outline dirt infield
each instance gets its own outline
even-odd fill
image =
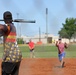
[[[59,64],[60,66],[60,64],[57,58],[36,58],[34,59],[26,58],[22,60],[20,68],[19,75],[76,75],[76,58],[66,58],[65,60],[66,64],[65,62],[65,67],[64,68],[60,68]],[[1,73],[1,69],[0,67],[0,71]],[[1,61],[0,63],[1,65]]]

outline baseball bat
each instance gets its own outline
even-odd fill
[[[36,23],[35,19],[34,21],[28,21],[21,19],[15,19],[11,21],[15,22],[26,23]],[[0,19],[0,21],[5,21],[1,19]]]

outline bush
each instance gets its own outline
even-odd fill
[[[24,44],[24,42],[22,38],[17,38],[17,43],[20,44]]]

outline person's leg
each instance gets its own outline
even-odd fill
[[[6,73],[2,67],[2,70],[1,75],[10,75]]]
[[[15,67],[12,73],[10,74],[13,75],[19,75],[19,72],[20,62],[17,62]]]
[[[61,63],[61,67],[63,67],[64,58],[62,57]]]
[[[2,74],[0,75],[11,75],[6,73],[7,72],[2,72]]]
[[[60,60],[62,69],[64,66],[65,62],[64,61],[65,53],[64,51],[61,55]]]
[[[5,67],[4,69],[5,65],[5,62],[2,62],[1,66],[2,70],[1,71],[1,75],[10,75],[5,72]]]
[[[30,51],[30,58],[34,57],[32,55],[32,51]]]
[[[35,58],[34,49],[32,53],[33,57],[34,58]]]
[[[30,58],[34,58],[33,57],[32,51],[34,50],[30,50]]]
[[[60,67],[62,67],[63,60],[62,55],[63,54],[59,54],[59,55]]]

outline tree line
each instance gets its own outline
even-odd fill
[[[63,27],[59,30],[61,31],[58,31],[59,36],[62,38],[66,38],[70,39],[73,38],[71,37],[76,38],[76,18],[66,18],[65,23],[62,23]]]

